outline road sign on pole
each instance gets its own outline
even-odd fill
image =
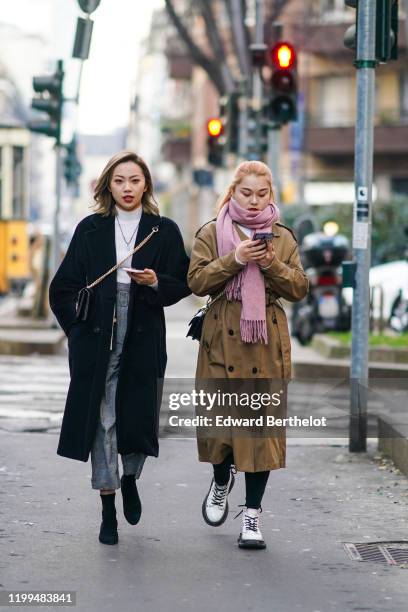
[[[357,113],[355,135],[355,200],[353,214],[353,256],[356,266],[355,288],[353,293],[351,365],[349,448],[351,452],[366,451],[367,427],[368,356],[370,294],[369,293],[369,274],[371,255],[371,214],[373,163],[373,139],[376,51],[375,29],[376,19],[376,5],[370,0],[359,0],[357,7],[358,12],[357,51],[355,65],[357,69]]]

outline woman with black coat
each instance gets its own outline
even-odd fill
[[[186,280],[189,263],[179,229],[173,221],[160,215],[154,199],[151,175],[146,163],[136,154],[125,151],[114,156],[106,165],[95,187],[95,213],[83,219],[77,226],[64,259],[51,283],[49,294],[51,308],[68,338],[70,382],[57,453],[62,456],[86,462],[91,454],[92,472],[92,488],[99,490],[102,502],[102,522],[99,535],[100,543],[116,544],[118,540],[114,490],[121,488],[124,513],[129,523],[135,524],[140,520],[141,506],[136,484],[147,456],[158,456],[158,424],[162,385],[167,361],[163,307],[175,304],[190,293]],[[85,321],[76,319],[76,303],[79,290],[95,281],[122,260],[144,239],[143,246],[123,262],[119,268],[94,287],[88,315]],[[119,481],[118,454],[122,457],[123,475]]]

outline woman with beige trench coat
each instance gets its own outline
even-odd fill
[[[296,240],[291,230],[278,222],[279,214],[273,200],[272,176],[268,167],[260,161],[246,161],[239,165],[227,193],[220,203],[216,220],[206,223],[196,234],[188,275],[188,283],[193,293],[199,296],[210,295],[214,302],[205,316],[200,344],[196,374],[197,383],[221,378],[219,387],[230,387],[234,379],[240,379],[244,390],[269,383],[276,388],[284,387],[291,374],[291,348],[286,316],[279,297],[294,302],[302,299],[308,291],[308,281],[301,264]],[[270,471],[285,467],[286,440],[284,431],[277,435],[265,435],[264,426],[259,436],[252,427],[249,432],[234,435],[230,427],[213,428],[208,435],[197,433],[199,460],[213,464],[214,476],[202,507],[204,519],[208,525],[219,526],[226,520],[228,513],[227,497],[234,483],[234,471],[245,472],[246,493],[241,532],[238,541],[240,548],[266,548],[259,526],[259,512]],[[252,240],[255,232],[273,232],[272,240]],[[286,406],[286,393],[281,405]]]

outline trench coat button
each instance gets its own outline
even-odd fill
[[[234,335],[234,331],[231,329],[230,328],[228,332],[230,336],[233,336]]]
[[[99,333],[100,331],[100,327],[97,327],[97,326],[93,328],[94,333]]]
[[[138,332],[142,332],[143,331],[143,327],[139,325],[136,327],[136,331]]]
[[[216,314],[214,314],[213,317],[216,321],[218,319],[218,315]]]
[[[228,370],[229,372],[233,372],[234,370],[234,368],[231,364],[229,367],[228,365]]]
[[[205,340],[204,345],[207,350],[209,349],[209,344],[207,340],[206,342]]]
[[[275,316],[272,321],[274,323],[272,324],[277,324],[277,320]]]
[[[257,367],[253,367],[252,369],[252,373],[255,374],[259,371],[258,370]]]

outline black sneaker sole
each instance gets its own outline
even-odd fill
[[[264,540],[257,540],[259,541],[251,540],[244,540],[242,539],[242,535],[241,533],[238,539],[238,544],[239,548],[244,549],[260,550],[266,548],[266,544],[265,544]]]
[[[217,522],[213,522],[209,520],[206,514],[206,504],[208,497],[210,493],[213,482],[213,479],[212,479],[209,490],[203,502],[202,507],[202,515],[206,524],[215,527],[222,525],[226,521],[229,511],[228,501],[227,499],[225,511],[221,519]],[[235,482],[234,474],[231,474],[232,478],[231,477],[231,482],[227,496],[231,491]]]

